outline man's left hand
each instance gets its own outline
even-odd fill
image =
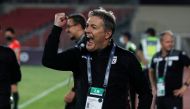
[[[179,96],[182,97],[188,88],[188,87],[184,85],[179,89],[174,90],[174,94],[175,96]]]

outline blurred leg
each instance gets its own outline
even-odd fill
[[[11,84],[11,88],[13,100],[13,109],[18,109],[18,107],[19,95],[17,87],[17,84],[13,84],[12,86]]]

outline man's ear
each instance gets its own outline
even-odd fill
[[[108,30],[105,32],[105,39],[110,39],[112,34],[112,31]]]

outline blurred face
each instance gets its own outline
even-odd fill
[[[67,32],[71,40],[76,40],[76,36],[78,28],[77,24],[74,23],[73,19],[68,19],[67,22],[65,31]]]
[[[128,39],[126,36],[121,36],[119,40],[121,44],[127,44],[129,40]]]
[[[90,39],[87,43],[86,46],[87,50],[90,51],[94,51],[99,50],[105,47],[108,41],[110,36],[110,32],[106,31],[104,27],[104,24],[103,19],[99,18],[101,17],[96,16],[92,16],[88,18],[87,23],[87,27],[86,25],[85,31],[87,35]]]
[[[129,40],[127,36],[126,38],[124,35],[124,42],[127,43],[128,43]]]
[[[162,39],[161,42],[162,49],[166,51],[170,51],[173,47],[174,45],[174,40],[172,36],[168,34],[165,34]]]
[[[4,35],[7,41],[11,41],[14,37],[14,34],[13,33],[9,31],[5,31]]]

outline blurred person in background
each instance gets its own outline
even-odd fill
[[[15,34],[15,30],[11,27],[7,28],[4,32],[4,37],[5,37],[7,42],[7,46],[13,50],[17,58],[18,63],[20,64],[20,57],[21,47],[20,43],[16,38]],[[12,84],[11,87],[12,94],[13,100],[13,109],[18,109],[19,95],[18,88],[18,84],[16,83],[14,84]]]
[[[115,45],[114,41],[112,39],[112,35],[114,34],[116,22],[113,12],[107,11],[101,8],[99,9],[95,9],[89,12],[87,23],[85,30],[86,34],[89,38],[86,44],[85,48],[81,49],[74,47],[60,53],[57,53],[59,43],[59,39],[62,29],[62,28],[66,21],[64,21],[65,17],[65,13],[60,13],[55,15],[55,20],[54,25],[45,45],[42,61],[42,64],[47,67],[54,69],[66,71],[72,71],[77,74],[80,84],[80,93],[78,93],[79,97],[77,98],[79,102],[76,109],[125,109],[129,106],[126,105],[127,101],[127,95],[129,82],[135,87],[135,91],[139,94],[139,102],[138,109],[149,109],[152,100],[152,96],[150,88],[142,72],[141,66],[136,57],[131,52],[122,49]]]
[[[15,54],[13,50],[7,47],[1,46],[0,47],[0,109],[11,109],[11,104],[9,103],[11,103],[10,99],[11,93],[11,86],[18,83],[21,79],[21,74],[20,67],[16,58]]]
[[[85,33],[84,31],[86,24],[86,17],[85,19],[84,15],[77,13],[73,13],[75,14],[69,14],[71,15],[67,16],[66,23],[62,26],[65,27],[65,30],[68,34],[71,40],[75,41],[76,42],[76,46],[80,46],[81,42],[82,42],[84,37],[85,37]],[[65,95],[64,100],[66,103],[65,109],[75,109],[76,98],[77,94],[76,96],[77,87],[81,86],[80,85],[79,82],[76,81],[79,81],[77,77],[77,73],[73,73],[74,82],[74,86],[70,92],[66,94],[66,97]]]
[[[126,31],[125,33],[124,31],[120,37],[120,43],[124,45],[124,49],[128,50],[134,53],[136,53],[136,48],[137,48],[135,44],[131,41],[132,37],[131,33]]]
[[[184,51],[181,51],[174,49],[174,34],[170,31],[165,31],[160,35],[161,49],[161,50],[154,55],[152,59],[151,66],[149,71],[149,75],[152,88],[154,94],[155,92],[156,96],[156,101],[157,109],[183,109],[183,98],[184,93],[188,90],[188,86],[190,85],[190,76],[186,79],[184,83],[183,82],[183,73],[184,67],[186,67],[189,74],[190,74],[190,59],[186,54]]]
[[[148,72],[148,68],[150,67],[150,63],[152,58],[154,54],[160,50],[160,43],[159,38],[160,37],[156,36],[156,31],[155,29],[150,27],[151,28],[148,28],[145,32],[145,34],[143,38],[140,43],[139,47],[136,54],[137,54],[137,56],[141,63],[143,69],[143,73],[144,73],[146,77],[148,82],[151,82],[149,81]],[[153,99],[151,109],[155,109],[154,104],[155,106],[155,95],[152,96],[154,96]]]
[[[156,35],[156,30],[153,28],[149,28],[145,31],[145,35],[143,36],[145,36],[141,41],[139,47],[137,51],[137,55],[140,60],[142,64],[143,70],[146,70],[147,72],[149,65],[150,67],[150,62],[154,54],[160,50],[160,44],[159,39]]]

